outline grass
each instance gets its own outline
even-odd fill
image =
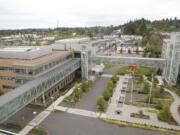
[[[1,124],[0,127],[1,129],[13,132],[17,133],[24,128],[27,124],[27,122],[22,120],[19,121],[10,123]]]
[[[151,130],[157,131],[166,132],[177,134],[179,134],[180,132],[180,131],[172,129],[168,129],[162,128],[155,126],[145,124],[133,123],[125,121],[115,120],[111,119],[99,118],[100,120],[107,123],[114,124],[120,126],[126,126],[130,127],[141,128]]]
[[[140,76],[145,75],[149,75],[151,71],[151,69],[147,67],[143,67],[139,66],[141,67],[137,67],[137,69],[134,73],[134,75]],[[118,70],[117,73],[119,75],[129,74],[130,72],[128,70],[128,66],[124,67],[123,67]]]
[[[112,64],[104,64],[104,68],[106,69],[110,69],[111,68],[115,66]]]
[[[159,112],[159,110],[152,108],[150,109],[145,109],[146,112],[158,114]]]
[[[82,96],[85,91],[86,93],[86,90],[90,87],[92,82],[89,80],[85,81],[83,81],[80,85],[76,85],[74,88],[74,90],[72,94],[64,99],[59,105],[60,106],[64,106],[65,107],[74,105],[75,103],[79,101],[81,96]]]
[[[35,127],[27,134],[30,135],[48,135],[48,133],[46,129],[39,126]]]
[[[52,97],[54,97],[54,101],[61,96],[66,94],[75,84],[80,82],[80,79],[78,78],[72,82],[64,87],[64,88],[61,89],[59,93],[56,94]],[[52,105],[53,100],[50,98],[46,101],[46,105],[45,103],[44,107],[48,107],[51,103]]]
[[[149,119],[149,116],[142,113],[144,112],[140,111],[139,113],[131,113],[130,116],[135,118],[148,119]]]
[[[67,97],[58,105],[61,106],[66,107],[70,105],[71,102],[72,104],[74,103],[70,101],[73,101],[73,96],[71,95]]]
[[[169,85],[165,82],[167,81],[163,81],[166,83],[164,83],[164,87],[174,92],[180,97],[180,85],[172,86]]]

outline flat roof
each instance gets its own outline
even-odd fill
[[[73,51],[53,51],[50,53],[37,58],[30,60],[13,59],[0,59],[0,65],[4,63],[11,63],[11,65],[16,66],[14,65],[23,66],[33,66],[40,65],[47,62],[60,57],[68,54],[72,52]]]
[[[17,46],[15,47],[10,47],[0,48],[0,53],[1,51],[4,52],[24,52],[31,51],[40,50],[40,47],[34,46],[33,47],[29,46]]]

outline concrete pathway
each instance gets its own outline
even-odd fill
[[[172,115],[172,116],[176,122],[180,125],[180,116],[178,112],[178,108],[180,105],[180,100],[179,96],[178,96],[173,92],[165,88],[165,92],[166,91],[171,94],[171,95],[174,99],[174,100],[171,105],[170,107],[170,111]]]
[[[59,105],[59,103],[61,103],[64,99],[65,98],[71,95],[74,89],[75,88],[73,88],[69,90],[65,95],[60,97],[47,108],[42,112],[36,116],[33,120],[29,122],[29,124],[22,129],[19,133],[21,135],[27,135],[33,128],[37,126],[46,118],[47,118],[54,109],[55,107]]]
[[[60,106],[56,106],[55,109],[61,111],[62,111],[73,114],[84,116],[95,118],[98,118],[100,115],[100,113],[86,110],[73,108],[69,108]]]
[[[105,77],[110,78],[114,75],[110,74],[102,74],[101,77]]]
[[[164,85],[164,84],[163,80],[161,76],[155,76],[158,80],[158,86],[160,86]]]

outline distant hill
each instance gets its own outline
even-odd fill
[[[168,18],[166,19],[151,21],[144,19],[144,18],[132,21],[128,21],[130,22],[124,24],[117,27],[115,28],[117,29],[121,28],[123,32],[123,34],[129,34],[142,35],[146,35],[151,32],[165,32],[180,31],[180,19],[176,19],[178,18],[176,17],[173,19],[168,19]]]

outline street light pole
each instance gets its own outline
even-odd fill
[[[133,101],[133,98],[132,100],[133,97],[133,86],[134,88],[133,83],[133,73],[135,72],[132,72],[132,82],[131,95],[131,105]]]
[[[152,92],[153,84],[153,80],[154,82],[153,76],[153,72],[152,74],[151,87],[150,86],[149,97],[149,102],[148,103],[150,107],[151,99]]]

